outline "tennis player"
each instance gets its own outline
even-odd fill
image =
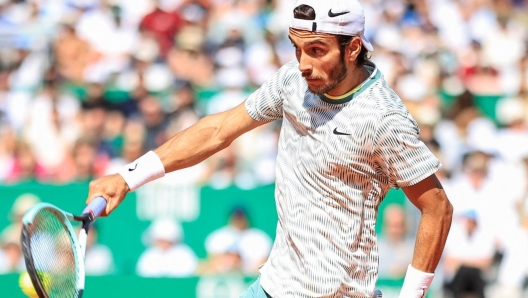
[[[425,297],[442,253],[451,222],[452,207],[435,173],[442,165],[418,138],[419,130],[417,124],[398,96],[387,84],[379,70],[368,58],[373,48],[364,34],[364,12],[357,0],[299,0],[293,13],[288,35],[298,58],[286,64],[240,105],[228,111],[204,117],[198,123],[174,136],[164,144],[121,169],[119,173],[97,179],[90,184],[88,201],[97,196],[103,196],[109,201],[105,214],[110,214],[120,203],[127,193],[169,172],[192,166],[225,148],[240,135],[252,129],[278,119],[282,120],[276,168],[276,186],[275,197],[278,215],[276,238],[268,260],[260,269],[260,278],[241,296],[282,298],[297,297],[372,297],[377,279],[378,263],[377,240],[375,230],[378,207],[390,188],[401,188],[409,199],[421,212],[413,259],[409,265],[400,296],[405,298]]]

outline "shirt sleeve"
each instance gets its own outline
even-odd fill
[[[293,63],[290,62],[282,67],[258,89],[250,95],[246,101],[245,106],[248,113],[252,118],[258,121],[271,121],[283,118],[283,102],[284,96],[283,92],[284,86],[288,80],[289,76],[293,74],[292,69]]]
[[[374,156],[383,175],[387,177],[391,187],[399,188],[413,185],[433,174],[442,166],[439,161],[419,138],[419,130],[418,125],[408,111],[402,111],[396,110],[384,114],[380,121],[375,135]]]

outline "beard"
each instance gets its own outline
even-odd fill
[[[340,61],[339,61],[332,67],[330,72],[328,76],[328,79],[324,85],[314,88],[308,87],[313,94],[320,95],[327,93],[333,89],[340,83],[344,80],[348,73],[347,69],[346,69],[344,61],[344,57],[341,57]],[[325,80],[323,79],[325,78],[318,76],[314,77],[308,77],[311,79]]]

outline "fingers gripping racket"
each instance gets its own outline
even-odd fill
[[[30,277],[36,292],[40,298],[73,298],[82,297],[84,289],[85,275],[84,266],[87,234],[91,224],[105,208],[107,203],[103,197],[97,197],[85,208],[81,215],[77,216],[66,212],[48,203],[40,203],[34,206],[24,215],[21,242],[27,271]],[[71,221],[81,222],[81,228],[78,238],[75,234]]]

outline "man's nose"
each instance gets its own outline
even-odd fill
[[[301,53],[299,56],[299,69],[303,75],[305,77],[311,75],[313,69],[312,60],[308,55]]]

